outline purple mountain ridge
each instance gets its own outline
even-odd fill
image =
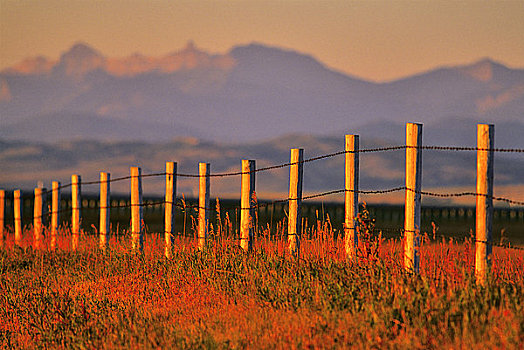
[[[402,140],[405,122],[415,121],[427,124],[425,131],[431,139],[461,144],[461,140],[471,142],[470,134],[478,122],[496,123],[497,134],[513,135],[515,130],[524,130],[524,69],[513,69],[488,58],[466,65],[440,68],[387,83],[375,83],[333,70],[309,55],[255,43],[236,47],[224,54],[210,54],[200,49],[191,42],[184,48],[161,57],[149,57],[137,53],[123,58],[108,57],[84,43],[76,43],[56,61],[44,57],[30,58],[0,72],[0,138],[40,141],[75,139],[164,141],[181,136],[225,142],[257,142],[287,134],[342,135],[346,133],[360,133],[363,137]],[[516,140],[504,140],[509,144],[524,143],[518,136]]]

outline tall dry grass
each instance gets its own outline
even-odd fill
[[[459,242],[451,240],[435,241],[431,235],[421,236],[420,275],[407,274],[401,266],[402,244],[401,238],[385,240],[373,227],[374,223],[367,212],[362,212],[357,262],[346,261],[342,236],[331,225],[329,217],[318,216],[313,223],[304,222],[300,259],[288,255],[285,221],[261,225],[255,218],[256,232],[254,251],[247,255],[238,246],[238,234],[228,213],[221,212],[218,202],[216,224],[210,230],[208,246],[203,252],[196,249],[196,239],[190,235],[176,237],[172,258],[164,258],[163,234],[147,233],[143,254],[130,253],[129,233],[113,231],[107,252],[99,251],[97,235],[83,234],[78,251],[71,251],[69,229],[63,228],[58,237],[56,250],[50,250],[50,238],[47,233],[37,250],[34,245],[31,228],[27,227],[20,248],[15,246],[10,232],[0,253],[0,342],[3,347],[24,348],[276,348],[520,348],[524,340],[524,251],[494,247],[491,277],[486,286],[476,285],[474,278],[474,245],[471,237]]]

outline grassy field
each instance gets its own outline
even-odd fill
[[[291,258],[287,253],[283,227],[278,235],[269,236],[262,228],[257,235],[254,253],[246,254],[237,247],[238,242],[226,223],[209,236],[209,246],[203,251],[197,251],[192,237],[176,237],[173,258],[164,259],[163,237],[156,234],[146,235],[144,254],[129,253],[130,240],[126,233],[112,236],[107,252],[98,250],[96,235],[83,235],[78,252],[70,251],[70,237],[66,229],[60,234],[56,251],[48,251],[49,236],[45,238],[42,249],[33,249],[30,230],[26,232],[22,247],[14,247],[12,234],[8,235],[0,252],[0,345],[5,348],[326,348],[521,348],[524,340],[524,251],[494,247],[491,279],[486,286],[476,285],[473,274],[474,247],[471,241],[434,241],[422,236],[420,276],[411,276],[400,267],[402,247],[400,240],[386,240],[369,230],[361,234],[358,262],[345,261],[342,239],[335,240],[327,222],[320,222],[310,227],[308,237],[302,241],[300,259]]]

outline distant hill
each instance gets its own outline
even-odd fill
[[[524,147],[524,139],[516,132],[524,129],[524,69],[513,69],[487,58],[468,65],[441,68],[388,83],[374,83],[331,70],[313,57],[293,51],[257,44],[235,47],[225,54],[210,54],[189,43],[184,49],[159,57],[149,57],[138,54],[120,58],[107,57],[84,43],[77,43],[56,61],[43,57],[29,58],[12,67],[0,72],[0,138],[45,141],[73,139],[166,141],[179,136],[222,142],[236,142],[259,141],[288,134],[339,135],[346,133],[359,133],[371,138],[382,138],[396,141],[403,138],[403,124],[408,121],[418,121],[427,124],[424,132],[430,140],[459,144],[474,141],[476,122],[496,123],[496,142],[498,146]]]
[[[109,171],[113,178],[129,175],[129,166],[141,165],[144,174],[164,172],[165,161],[177,161],[179,174],[197,174],[199,162],[211,162],[211,173],[239,171],[241,159],[255,159],[258,168],[289,162],[290,148],[303,146],[306,158],[337,152],[344,149],[344,137],[324,137],[293,135],[286,135],[281,137],[253,143],[232,144],[203,141],[193,138],[179,138],[168,142],[148,143],[136,141],[123,142],[83,140],[49,143],[18,141],[0,141],[0,163],[2,167],[0,174],[0,188],[7,189],[20,188],[31,191],[40,180],[49,188],[51,180],[59,180],[64,184],[69,183],[72,174],[81,174],[84,182],[98,180],[100,171]],[[476,171],[476,152],[455,152],[423,151],[423,190],[437,189],[444,192],[475,191]],[[405,150],[373,153],[362,153],[360,157],[360,183],[362,189],[384,189],[404,185]],[[344,188],[344,156],[335,157],[304,164],[304,194],[310,194]],[[512,159],[498,152],[495,156],[495,195],[507,197],[524,202],[524,158]],[[287,198],[289,167],[256,173],[258,198]],[[240,187],[240,177],[235,176],[222,178],[211,178],[211,197],[237,198]],[[143,186],[145,195],[161,195],[164,190],[164,177],[144,177]],[[198,183],[195,178],[178,177],[178,195],[197,196]],[[373,195],[361,196],[362,200],[373,202],[403,202],[403,192],[398,192],[391,196],[381,196]],[[111,183],[113,193],[129,193],[129,181]],[[439,200],[424,196],[424,202],[449,202],[459,200],[470,205],[474,203],[474,197]],[[363,140],[361,148],[384,146],[385,142]],[[98,193],[97,184],[83,187],[84,192]],[[326,201],[343,200],[343,194],[319,199]],[[505,205],[501,201],[495,205]]]

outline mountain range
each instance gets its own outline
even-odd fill
[[[127,57],[115,58],[108,57],[84,43],[77,43],[55,60],[43,57],[29,58],[0,72],[0,138],[12,140],[52,141],[74,139],[92,139],[104,141],[168,141],[176,137],[195,137],[203,140],[234,143],[257,142],[289,134],[303,134],[340,136],[346,133],[356,133],[366,138],[402,142],[404,137],[404,123],[410,121],[425,123],[424,143],[474,145],[476,135],[476,122],[496,123],[496,144],[500,147],[524,147],[524,119],[524,69],[514,69],[487,58],[467,65],[440,68],[391,82],[377,83],[332,70],[309,55],[255,43],[236,47],[223,54],[209,54],[190,42],[184,49],[159,57],[149,57],[137,53]]]

